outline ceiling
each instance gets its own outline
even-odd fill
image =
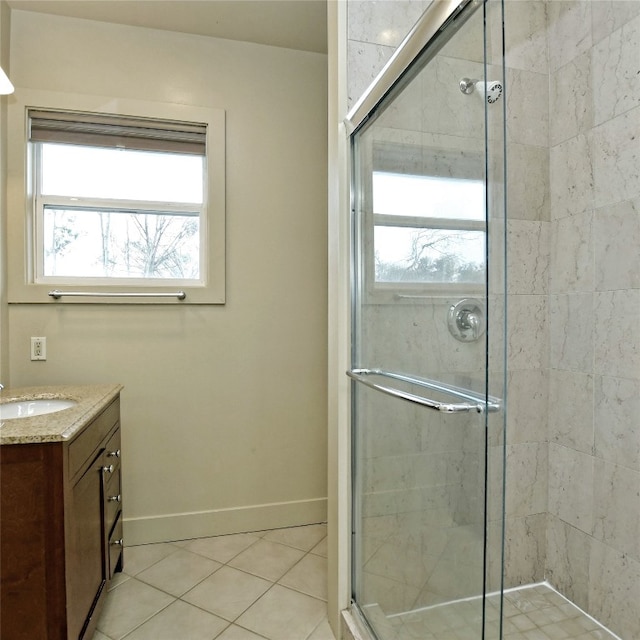
[[[326,0],[7,0],[12,9],[31,11],[92,20],[222,38],[321,53],[327,53]]]

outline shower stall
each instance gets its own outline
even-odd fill
[[[446,0],[382,3],[349,0],[350,92],[361,96],[346,118],[350,136],[352,248],[351,334],[352,516],[352,613],[365,633],[378,640],[640,638],[640,324],[640,87],[640,3],[591,0]],[[377,24],[396,27],[405,19],[407,37],[393,50],[362,34]],[[361,93],[366,56],[386,63],[366,92]]]

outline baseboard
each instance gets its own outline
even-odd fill
[[[123,524],[123,536],[126,546],[173,541],[212,536],[279,528],[326,522],[327,516],[327,498],[267,504],[197,512],[180,513],[136,518],[125,518]]]

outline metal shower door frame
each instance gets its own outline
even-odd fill
[[[439,53],[441,43],[450,39],[478,9],[486,5],[488,0],[434,0],[400,45],[371,85],[350,111],[344,121],[346,132],[350,139],[351,169],[351,211],[355,210],[353,186],[356,169],[353,148],[354,135],[375,117],[380,107],[387,104],[409,84],[412,78],[409,72],[418,58],[423,68]],[[504,401],[488,395],[488,387],[485,395],[432,380],[415,378],[409,379],[403,374],[379,369],[366,369],[355,365],[356,341],[352,340],[352,368],[345,373],[352,379],[352,385],[362,385],[380,392],[444,413],[458,413],[475,412],[489,414],[504,413]],[[414,395],[390,385],[373,382],[370,378],[380,376],[388,380],[408,382],[422,388],[444,393],[453,397],[454,402],[438,402],[422,395]],[[352,270],[352,306],[358,297],[355,290],[360,280]],[[352,447],[352,466],[355,462],[355,447]],[[355,507],[351,512],[354,520],[358,517]],[[352,416],[355,409],[354,398],[352,393]],[[358,616],[371,631],[366,619]],[[504,540],[504,516],[503,512],[502,536]],[[353,239],[358,236],[352,225]],[[481,631],[484,639],[486,620]],[[440,38],[445,30],[449,38]],[[502,637],[502,622],[500,622],[500,637]],[[504,481],[502,499],[504,506]],[[501,559],[501,575],[504,559]],[[484,597],[488,590],[485,584]],[[352,308],[352,318],[356,314]],[[455,402],[461,399],[466,402]],[[360,248],[356,248],[357,256]],[[485,503],[485,519],[487,506]]]

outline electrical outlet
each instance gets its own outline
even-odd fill
[[[31,361],[42,361],[46,360],[46,337],[31,337]]]

